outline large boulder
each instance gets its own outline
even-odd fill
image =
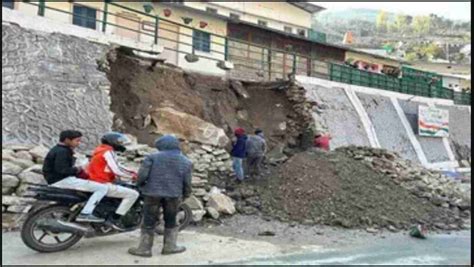
[[[18,175],[23,169],[23,168],[9,161],[2,161],[2,174]]]
[[[195,116],[175,110],[172,108],[167,107],[165,108],[160,108],[151,113],[151,116],[156,128],[154,132],[161,135],[168,134],[175,134],[178,138],[209,145],[221,147],[225,147],[230,141],[226,135],[224,130]]]
[[[15,177],[17,176],[2,174],[2,188],[6,188],[11,187],[13,188],[18,186],[20,182],[19,178]]]
[[[223,214],[231,215],[235,213],[236,211],[235,206],[233,202],[230,198],[225,195],[221,193],[214,193],[216,194],[211,194],[207,203],[208,207],[214,208],[216,210],[220,213]]]

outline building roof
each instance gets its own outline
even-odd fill
[[[319,12],[326,9],[324,7],[320,6],[310,3],[307,1],[302,1],[288,0],[285,2],[287,2],[306,11],[311,14]]]

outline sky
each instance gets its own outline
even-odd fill
[[[431,13],[448,18],[458,20],[470,21],[471,15],[470,2],[388,2],[311,2],[329,9],[336,9],[359,8],[382,9],[390,12],[399,13],[404,13],[408,15],[428,15]]]

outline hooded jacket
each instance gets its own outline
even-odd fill
[[[191,195],[192,162],[182,154],[179,146],[179,142],[176,137],[170,135],[166,135],[156,140],[155,145],[159,152],[148,155],[143,162],[139,170],[137,184],[145,196],[175,198],[183,196],[186,198]]]

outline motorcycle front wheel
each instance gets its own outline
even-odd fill
[[[42,220],[53,219],[55,220],[60,219],[66,221],[71,221],[74,215],[72,211],[70,211],[69,207],[63,206],[50,206],[36,211],[30,215],[24,223],[21,230],[21,237],[24,244],[33,250],[44,253],[59,252],[67,249],[77,243],[83,236],[80,234],[64,233],[54,232],[38,228],[38,223]]]

